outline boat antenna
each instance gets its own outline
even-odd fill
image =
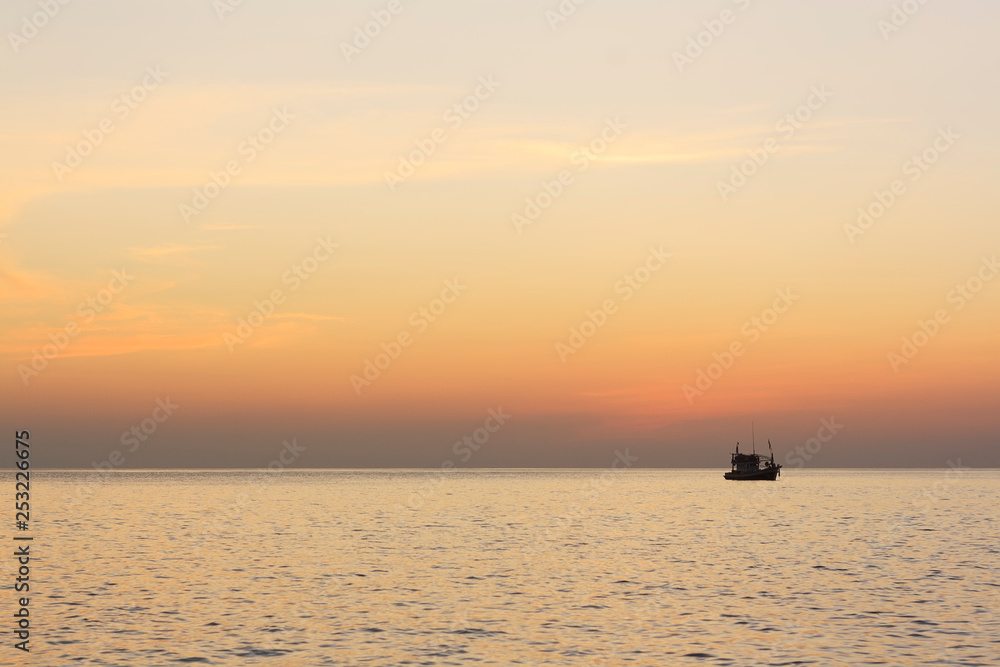
[[[752,423],[752,442],[753,452],[755,455],[755,445],[754,430],[753,420]]]

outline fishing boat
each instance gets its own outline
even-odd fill
[[[768,443],[770,458],[756,454],[752,429],[752,454],[744,454],[739,452],[739,443],[736,444],[736,452],[731,455],[732,470],[723,476],[728,480],[765,480],[774,481],[780,474],[781,465],[774,462],[774,456],[770,441]]]

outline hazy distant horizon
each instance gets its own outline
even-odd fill
[[[108,471],[92,468],[52,468],[38,467],[36,471],[49,472],[82,472],[91,471],[96,473],[109,472],[115,473],[228,471],[235,472],[267,472],[267,468],[242,467],[238,468],[119,468]],[[400,467],[394,468],[352,467],[333,468],[319,467],[300,467],[298,468],[284,468],[279,472],[342,471],[368,471],[372,472],[415,471],[433,473],[442,473],[441,467]],[[827,467],[813,466],[809,468],[783,468],[784,474],[814,470],[900,471],[913,470],[951,472],[955,469],[947,466],[940,468],[928,466],[894,467]],[[502,471],[506,470],[529,471],[535,470],[544,471],[593,471],[602,469],[596,466],[582,467],[524,467],[520,466],[488,467],[468,466],[447,471],[443,474],[482,471]],[[724,470],[729,466],[715,467],[683,466],[671,467],[653,466],[647,467],[636,465],[635,470],[692,470],[710,472]],[[967,467],[964,471],[1000,471],[999,467]]]

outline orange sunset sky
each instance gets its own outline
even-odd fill
[[[725,466],[734,441],[749,441],[751,421],[781,459],[816,435],[824,418],[842,425],[806,466],[998,466],[1000,231],[996,217],[1000,6],[983,0],[925,3],[913,15],[894,13],[892,2],[584,2],[571,13],[556,2],[212,2],[208,0],[69,3],[41,22],[39,3],[15,0],[0,8],[5,44],[0,50],[0,294],[0,381],[7,429],[30,429],[36,466],[89,467],[120,451],[117,467],[264,467],[293,439],[306,448],[294,465],[309,466],[608,466],[626,447],[642,466]],[[452,448],[500,408],[510,416],[466,462]],[[141,446],[125,449],[132,428],[142,431]]]

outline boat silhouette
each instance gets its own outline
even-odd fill
[[[770,458],[755,454],[755,444],[752,425],[752,454],[744,454],[739,452],[739,443],[736,444],[736,451],[731,456],[731,471],[724,474],[725,479],[730,480],[750,481],[761,480],[774,481],[780,474],[781,465],[775,463],[770,441],[768,439],[768,445],[770,453]]]

